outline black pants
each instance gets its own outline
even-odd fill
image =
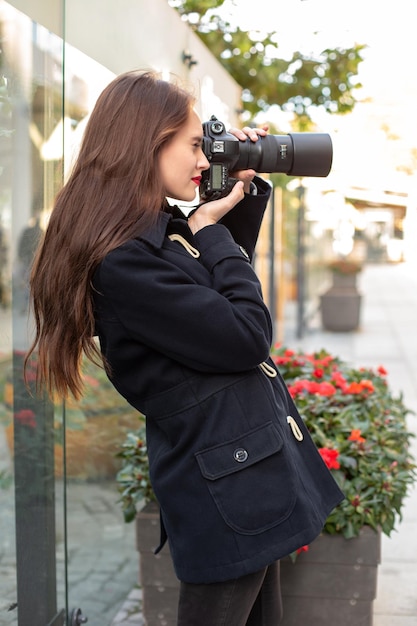
[[[279,561],[260,571],[240,578],[220,583],[204,584],[191,584],[181,582],[178,615],[178,626],[278,626],[282,618]]]

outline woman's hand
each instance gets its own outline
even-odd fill
[[[244,198],[244,193],[250,193],[250,184],[256,174],[255,170],[251,169],[247,169],[229,173],[231,177],[238,179],[238,181],[233,187],[230,193],[226,196],[219,199],[203,203],[199,207],[191,216],[188,220],[188,224],[193,234],[206,226],[211,225],[216,223]],[[266,136],[268,129],[268,125],[261,128],[244,127],[243,129],[237,129],[233,128],[228,131],[242,141],[250,140],[256,142],[261,137]]]
[[[266,125],[260,128],[245,127],[242,129],[237,129],[233,128],[228,131],[231,135],[232,134],[242,141],[246,141],[248,138],[254,142],[258,141],[259,137],[263,137],[267,135],[268,130],[268,126]],[[250,193],[250,184],[257,173],[252,169],[248,169],[246,170],[242,170],[231,172],[230,176],[244,182],[244,189],[245,193]]]
[[[188,219],[188,224],[193,234],[205,227],[216,223],[225,215],[237,204],[244,198],[244,184],[242,180],[239,180],[233,187],[230,193],[226,196],[219,199],[203,203],[198,208]]]

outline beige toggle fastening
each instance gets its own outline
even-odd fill
[[[303,434],[294,418],[291,416],[287,416],[287,422],[290,426],[293,434],[295,438],[299,441],[303,441]]]
[[[171,241],[176,241],[180,243],[191,256],[195,258],[199,258],[200,254],[200,252],[189,243],[185,238],[178,234],[175,234],[175,233],[168,236]]]
[[[259,365],[259,366],[266,375],[272,378],[276,377],[277,375],[277,371],[271,366],[265,362],[264,362]]]

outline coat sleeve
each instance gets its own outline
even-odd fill
[[[272,188],[268,182],[256,176],[254,180],[257,190],[257,196],[245,195],[244,199],[222,218],[221,223],[226,226],[231,233],[236,242],[245,248],[250,258],[252,260],[263,217]]]
[[[139,240],[134,240],[109,254],[98,268],[94,282],[99,327],[106,323],[107,335],[120,333],[120,338],[111,336],[112,345],[133,351],[135,342],[140,342],[153,350],[192,368],[206,372],[237,372],[255,367],[268,357],[272,338],[272,325],[268,310],[263,301],[260,284],[246,255],[223,224],[215,224],[202,229],[195,235],[195,242],[200,254],[200,259],[192,259],[178,243],[167,241],[168,251],[156,251]],[[109,326],[107,321],[117,322]]]

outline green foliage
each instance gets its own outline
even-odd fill
[[[128,433],[126,439],[116,457],[122,459],[122,466],[117,474],[116,479],[125,522],[132,522],[135,518],[138,504],[155,500],[155,496],[152,489],[150,482],[146,440],[146,431],[144,419],[140,417],[140,425],[137,431]]]
[[[181,15],[186,15],[193,14],[204,15],[208,11],[212,9],[216,9],[224,4],[224,0],[169,0],[169,4],[177,9]]]
[[[244,109],[253,117],[260,111],[267,111],[270,106],[276,104],[284,111],[294,112],[298,130],[305,130],[311,126],[311,107],[322,107],[330,113],[346,113],[352,111],[355,105],[355,90],[361,86],[357,79],[359,63],[363,60],[364,45],[358,45],[348,48],[325,49],[317,57],[306,56],[296,51],[290,59],[280,59],[279,44],[275,33],[244,32],[220,16],[216,11],[225,4],[224,0],[202,1],[198,0],[171,0],[170,4],[176,8],[229,73],[243,88]]]
[[[404,404],[401,394],[396,395],[391,392],[386,381],[386,372],[382,366],[376,371],[364,368],[355,369],[324,351],[312,354],[296,353],[284,347],[275,347],[273,358],[282,374],[296,405],[324,460],[347,498],[328,517],[324,529],[327,534],[342,534],[347,538],[357,536],[361,528],[366,525],[390,535],[401,515],[403,504],[409,487],[416,479],[416,466],[409,449],[410,439],[414,436],[407,430],[407,416],[412,413]]]

